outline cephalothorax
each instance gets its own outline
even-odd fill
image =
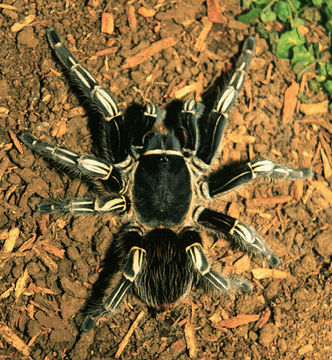
[[[161,308],[173,303],[185,296],[191,289],[194,283],[198,282],[223,292],[234,290],[249,292],[251,288],[248,282],[240,277],[227,277],[212,268],[206,256],[200,233],[205,227],[227,235],[246,251],[261,257],[272,267],[278,267],[280,262],[254,230],[235,218],[206,208],[201,204],[216,196],[224,194],[259,177],[306,179],[314,174],[310,169],[297,170],[277,164],[269,160],[259,160],[243,163],[211,175],[206,175],[217,152],[231,108],[235,101],[242,86],[246,72],[254,54],[255,38],[251,35],[245,41],[241,55],[237,61],[234,73],[224,91],[218,95],[204,128],[200,123],[204,106],[191,99],[184,103],[178,119],[177,129],[181,129],[184,136],[179,138],[173,128],[160,134],[154,124],[162,122],[162,116],[154,104],[148,103],[143,111],[136,115],[134,131],[127,130],[118,107],[110,93],[98,83],[90,73],[79,64],[63,44],[56,30],[52,27],[47,30],[49,42],[56,55],[68,72],[69,76],[103,117],[101,135],[102,152],[98,158],[80,154],[68,149],[44,143],[25,131],[21,132],[19,137],[23,143],[36,152],[58,164],[65,170],[75,174],[93,183],[104,185],[96,198],[83,198],[64,201],[43,201],[36,208],[42,214],[65,212],[75,215],[107,212],[123,216],[123,226],[115,240],[121,249],[120,270],[120,279],[102,304],[97,304],[84,319],[81,330],[89,331],[100,317],[117,308],[127,293],[131,290],[150,307]]]

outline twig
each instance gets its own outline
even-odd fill
[[[138,315],[137,317],[129,329],[127,333],[121,342],[115,355],[115,358],[118,359],[121,355],[128,343],[130,338],[132,335],[134,331],[145,314],[146,313],[142,310]]]

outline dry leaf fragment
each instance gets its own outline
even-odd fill
[[[126,69],[134,67],[142,63],[150,58],[155,54],[167,48],[174,46],[177,42],[177,40],[173,37],[168,37],[157,41],[152,44],[147,48],[143,50],[139,53],[131,57],[127,58],[123,66],[122,65],[122,69]]]
[[[3,247],[3,251],[6,253],[11,253],[13,250],[16,244],[16,240],[18,239],[20,232],[21,231],[17,228],[12,228],[8,233],[8,235],[6,239]]]
[[[10,130],[9,129],[9,133],[10,137],[12,140],[14,144],[14,145],[21,155],[22,153],[23,155],[23,150],[21,145],[15,134]]]
[[[299,85],[297,82],[293,81],[291,85],[286,89],[285,94],[283,111],[282,118],[282,122],[283,124],[288,123],[292,120],[294,112],[296,107],[297,101],[297,97],[299,89]]]
[[[24,21],[14,23],[11,28],[12,33],[13,32],[17,32],[21,30],[25,27],[31,23],[35,20],[35,15],[28,15],[22,20]]]
[[[250,315],[245,314],[241,314],[236,316],[229,319],[222,320],[216,324],[213,325],[218,329],[221,328],[235,328],[239,326],[247,324],[251,322],[257,321],[259,319],[259,315],[257,314]]]
[[[140,7],[138,10],[138,14],[139,14],[144,17],[153,17],[156,13],[156,11],[155,10],[150,8],[150,9],[144,7]]]
[[[311,115],[327,113],[328,111],[328,100],[318,103],[308,104],[301,104],[300,107],[300,111],[304,113],[306,115]]]
[[[114,21],[113,14],[111,13],[103,13],[102,15],[101,28],[101,32],[109,34],[112,34],[114,31]]]
[[[25,289],[29,274],[28,273],[27,269],[25,269],[22,275],[17,281],[15,287],[15,298],[16,300],[20,297],[23,292],[24,288]]]
[[[225,18],[221,15],[224,10],[220,5],[219,2],[219,0],[207,0],[207,14],[210,21],[214,23],[223,23],[225,22]]]
[[[289,277],[289,274],[283,271],[275,269],[263,268],[257,268],[252,270],[252,275],[253,273],[254,278],[258,280],[266,278],[283,279]]]
[[[12,346],[23,355],[28,357],[30,352],[29,348],[24,341],[15,334],[6,324],[1,321],[0,322],[0,337],[2,337],[6,342]]]
[[[187,321],[185,325],[185,330],[184,328],[186,343],[187,343],[187,347],[189,351],[189,354],[190,358],[195,358],[197,355],[197,345],[196,341],[195,332],[190,321]]]

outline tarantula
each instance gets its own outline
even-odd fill
[[[83,155],[68,149],[44,143],[25,131],[19,134],[20,140],[32,150],[50,160],[64,169],[93,183],[101,183],[104,187],[97,198],[83,198],[64,201],[44,201],[37,205],[37,211],[43,214],[66,212],[73,215],[99,213],[120,214],[123,218],[123,226],[115,240],[121,254],[120,279],[102,304],[97,304],[85,317],[80,330],[86,332],[92,329],[98,319],[118,307],[130,290],[151,308],[162,308],[179,300],[191,291],[193,284],[198,283],[222,292],[237,290],[247,293],[251,290],[250,284],[241,277],[227,277],[215,270],[208,261],[200,234],[206,227],[228,236],[247,252],[258,255],[272,267],[278,267],[280,262],[254,230],[242,222],[228,215],[205,208],[201,204],[218,195],[224,194],[259,177],[306,179],[314,174],[310,169],[297,170],[277,164],[269,160],[256,160],[231,167],[210,176],[206,175],[217,152],[228,118],[228,114],[238,95],[244,81],[245,74],[253,57],[256,37],[250,36],[245,40],[242,52],[236,64],[234,73],[223,92],[218,95],[204,128],[201,123],[203,105],[193,100],[185,101],[177,122],[184,135],[182,139],[171,129],[162,133],[155,128],[163,122],[162,113],[150,102],[135,118],[134,131],[129,132],[126,128],[117,105],[110,93],[96,81],[89,71],[82,67],[63,44],[57,31],[51,26],[47,31],[48,40],[57,57],[82,93],[102,116],[101,147],[100,157]]]

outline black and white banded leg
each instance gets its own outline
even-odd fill
[[[103,142],[106,147],[104,156],[113,163],[120,163],[126,160],[128,155],[128,135],[124,127],[122,114],[121,114],[115,101],[107,89],[101,86],[95,79],[90,72],[83,67],[74,57],[68,49],[64,46],[58,33],[53,27],[47,28],[47,35],[49,42],[57,57],[68,72],[68,74],[82,92],[90,101],[102,115],[104,120],[103,129]]]
[[[131,149],[133,154],[136,158],[143,153],[144,142],[146,135],[150,132],[156,121],[159,115],[159,111],[155,105],[151,103],[147,103],[143,112],[138,117],[134,128],[135,130],[131,137]]]
[[[241,277],[236,276],[230,277],[225,276],[219,273],[219,272],[212,268],[204,252],[201,243],[201,239],[198,233],[194,231],[188,231],[184,234],[187,241],[190,240],[191,244],[186,247],[187,256],[188,255],[192,261],[195,269],[200,273],[204,280],[205,280],[217,290],[221,292],[226,292],[234,290],[239,290],[245,293],[249,293],[251,290],[251,286],[246,280]]]
[[[64,200],[44,201],[40,203],[36,206],[36,211],[42,214],[65,213],[76,215],[84,215],[96,213],[120,213],[124,212],[127,208],[127,203],[125,197],[121,195],[113,195],[111,196],[105,196],[95,199],[84,198],[78,199]]]
[[[121,277],[119,281],[115,286],[110,294],[99,308],[93,310],[85,317],[81,326],[81,331],[86,332],[90,331],[94,326],[97,320],[101,317],[118,308],[132,286],[137,276],[141,271],[146,252],[144,249],[137,246],[133,246],[129,252],[127,259],[123,268]],[[140,237],[137,232],[136,236]]]
[[[54,146],[37,139],[28,132],[26,130],[19,133],[18,137],[25,145],[38,154],[50,160],[59,166],[68,170],[74,175],[86,178],[92,181],[99,180],[103,181],[105,185],[117,191],[121,190],[122,183],[117,172],[112,165],[108,164],[106,161],[90,156],[80,154],[66,148]]]
[[[203,190],[206,195],[212,197],[217,195],[226,193],[233,190],[239,186],[247,183],[257,178],[262,177],[262,178],[267,177],[279,179],[286,178],[293,180],[304,180],[314,175],[313,171],[309,169],[295,169],[277,164],[270,160],[256,160],[239,166],[232,170],[232,169],[225,171],[221,171],[214,175],[205,183],[203,183]]]
[[[210,165],[213,158],[219,146],[228,118],[228,114],[237,98],[243,84],[245,76],[253,57],[255,48],[255,36],[249,36],[245,41],[242,52],[236,64],[234,73],[225,90],[219,94],[208,119],[207,130],[206,136],[202,140],[197,155],[198,159],[202,161],[207,165]]]
[[[183,152],[185,156],[191,157],[195,155],[197,151],[199,144],[200,139],[199,138],[199,127],[198,120],[202,115],[204,110],[204,106],[200,103],[199,103],[194,100],[187,100],[183,105],[183,107],[180,116],[181,125],[184,130],[185,134],[185,141],[183,147]]]
[[[239,246],[248,252],[261,257],[272,267],[275,268],[279,267],[280,261],[277,256],[273,254],[271,250],[266,245],[263,239],[258,236],[254,230],[242,222],[228,215],[201,207],[196,209],[195,220],[200,224],[218,231],[226,235],[230,235],[236,242]]]

